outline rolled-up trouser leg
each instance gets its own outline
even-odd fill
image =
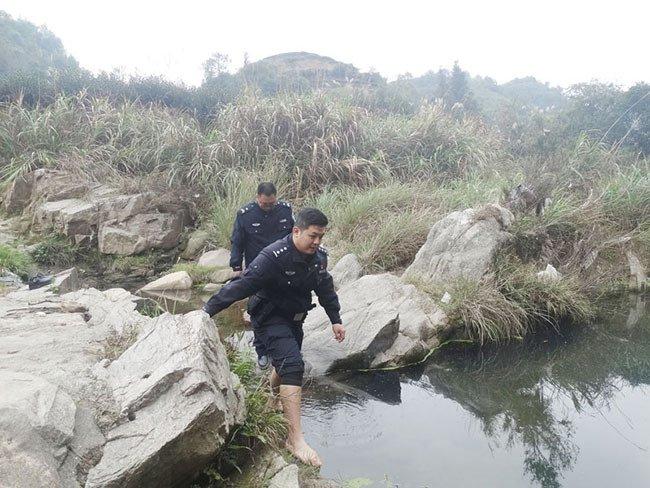
[[[258,331],[261,340],[266,346],[266,350],[276,371],[281,380],[281,384],[288,385],[302,386],[304,370],[304,363],[302,358],[301,349],[303,334],[302,327],[288,322],[278,322],[261,326]]]

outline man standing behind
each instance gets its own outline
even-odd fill
[[[288,425],[288,436],[286,447],[302,462],[316,466],[322,465],[318,455],[305,441],[301,428],[301,396],[304,367],[301,351],[303,335],[302,325],[309,310],[315,306],[312,302],[312,290],[316,293],[330,320],[335,339],[340,343],[345,337],[345,329],[341,323],[339,303],[331,275],[327,272],[327,255],[320,245],[328,224],[328,218],[316,208],[305,208],[299,212],[291,234],[275,242],[262,250],[242,274],[240,279],[229,282],[205,304],[203,310],[212,316],[239,300],[250,296],[249,307],[252,322],[267,350],[272,362],[271,385],[275,394],[279,396]]]
[[[290,204],[286,202],[277,200],[277,190],[273,183],[263,182],[258,185],[256,200],[249,202],[238,211],[235,221],[231,238],[231,252],[230,265],[237,277],[242,273],[244,259],[246,266],[250,265],[260,252],[265,247],[290,233],[294,223]],[[254,337],[254,344],[258,357],[258,364],[262,370],[268,368],[269,360],[264,346],[260,341],[254,324],[252,324]]]

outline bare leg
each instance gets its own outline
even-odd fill
[[[281,380],[280,376],[276,373],[275,368],[271,367],[270,383],[272,399],[270,404],[273,409],[280,411],[282,410],[282,404],[279,396],[280,390],[280,384]]]
[[[287,449],[297,458],[304,463],[318,467],[323,465],[316,451],[307,444],[304,438],[301,427],[301,387],[292,385],[280,385],[280,396],[282,403],[285,418],[288,424],[288,438],[286,444]]]

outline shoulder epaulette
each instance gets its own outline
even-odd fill
[[[251,210],[252,206],[252,202],[249,202],[244,206],[239,209],[238,213],[243,214]]]
[[[291,204],[288,202],[280,200],[279,202],[278,200],[278,205],[281,205],[286,207],[291,208]]]
[[[321,246],[320,247],[319,245],[318,250],[326,255],[328,254],[328,253],[327,249]]]
[[[277,258],[287,251],[288,249],[288,247],[286,246],[282,246],[277,249],[271,250],[272,254]]]

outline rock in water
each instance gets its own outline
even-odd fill
[[[637,256],[632,251],[628,251],[626,253],[630,270],[629,289],[633,291],[643,291],[647,286],[648,279],[646,270],[645,268]]]
[[[158,279],[142,287],[140,291],[145,292],[153,291],[176,290],[187,290],[191,288],[193,284],[192,279],[186,271],[179,271],[165,275]]]
[[[346,339],[340,344],[335,341],[328,319],[323,309],[319,308],[310,313],[303,326],[305,333],[303,347],[304,358],[310,367],[309,375],[316,376],[340,369],[353,369],[403,364],[419,357],[439,343],[438,334],[447,325],[447,317],[428,296],[417,290],[415,286],[403,283],[398,277],[390,274],[365,276],[339,290],[343,322],[346,328]]]

